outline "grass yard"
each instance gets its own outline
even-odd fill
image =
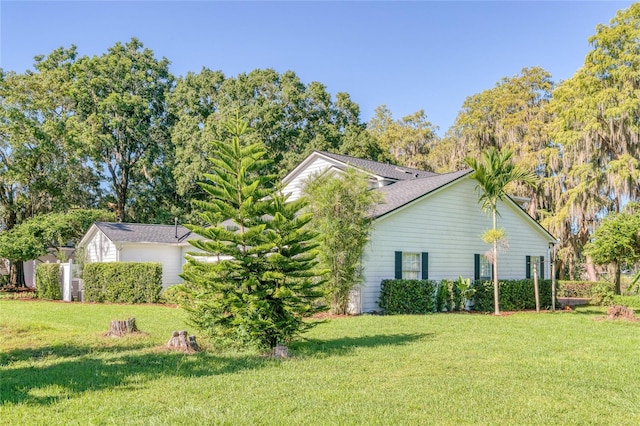
[[[180,309],[158,306],[139,306],[0,300],[0,424],[145,424],[296,424],[370,424],[640,424],[640,323],[605,321],[603,309],[583,308],[573,312],[513,314],[499,317],[476,314],[442,314],[422,316],[364,316],[334,319],[315,328],[304,340],[291,345],[292,359],[280,361],[248,353],[205,351],[192,356],[161,349],[173,330],[186,329]],[[138,327],[148,335],[118,339],[102,337],[112,319],[124,319],[135,315]]]

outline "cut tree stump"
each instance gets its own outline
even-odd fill
[[[634,314],[634,310],[625,306],[619,305],[615,305],[608,308],[607,313],[607,319],[625,319],[631,321],[637,321],[638,319]]]
[[[288,346],[281,345],[279,344],[272,349],[272,357],[277,358],[288,358],[289,356]]]
[[[136,326],[134,317],[124,320],[112,320],[110,323],[110,328],[106,335],[114,337],[121,337],[127,334],[136,333],[139,331]]]
[[[173,331],[172,336],[167,343],[167,347],[172,350],[181,350],[187,352],[195,352],[199,351],[199,346],[197,345],[195,336],[188,336],[187,331]]]

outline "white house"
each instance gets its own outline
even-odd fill
[[[484,254],[491,248],[480,239],[483,232],[492,227],[491,217],[483,212],[478,203],[479,191],[476,187],[476,181],[470,178],[471,170],[467,170],[445,174],[438,174],[340,155],[315,151],[283,179],[284,192],[289,193],[292,200],[299,197],[306,180],[319,173],[339,172],[347,167],[354,167],[368,174],[373,188],[383,193],[384,201],[376,207],[370,241],[362,257],[363,285],[353,293],[350,309],[353,313],[377,311],[381,280],[394,278],[439,280],[456,278],[460,275],[474,279],[492,279],[492,267]],[[500,279],[520,279],[530,277],[534,262],[541,277],[549,278],[549,252],[556,239],[522,209],[514,200],[509,198],[498,204],[498,226],[504,228],[507,234],[508,246],[499,252],[498,271]]]
[[[162,281],[163,289],[182,282],[180,277],[186,254],[195,250],[188,241],[192,239],[200,239],[200,236],[179,225],[166,225],[98,222],[93,224],[78,244],[85,251],[85,258],[87,262],[160,262],[162,266]]]

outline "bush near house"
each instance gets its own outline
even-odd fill
[[[158,302],[162,284],[162,267],[160,263],[154,262],[112,262],[110,263],[89,263],[84,266],[83,276],[85,300],[91,302],[143,303],[153,303]]]
[[[36,267],[36,297],[40,299],[61,300],[62,298],[61,281],[61,274],[60,265],[56,263],[50,264],[41,264]]]
[[[511,311],[528,310],[536,308],[534,287],[534,283],[533,279],[524,279],[522,280],[501,280],[499,283],[499,302],[502,310]],[[493,283],[489,281],[477,281],[472,285],[476,290],[472,310],[489,312],[494,310],[493,289]],[[550,308],[552,304],[552,284],[551,280],[539,280],[539,286],[540,308],[545,309]]]
[[[435,306],[435,300],[437,285],[435,281],[427,280],[410,280],[390,279],[381,281],[381,292],[379,306],[384,310],[386,314],[424,314],[434,312]]]
[[[609,287],[613,292],[615,284],[606,282],[580,281],[572,281],[558,280],[557,297],[564,297],[591,298],[594,288],[600,286]]]

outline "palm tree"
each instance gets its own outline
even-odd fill
[[[492,216],[493,229],[485,234],[484,240],[493,244],[493,269],[494,303],[495,314],[499,315],[498,284],[498,269],[497,254],[498,240],[505,234],[497,229],[497,219],[498,213],[497,204],[507,196],[505,189],[511,182],[521,182],[531,186],[535,185],[536,175],[514,164],[511,159],[513,153],[509,150],[498,151],[495,147],[491,147],[481,153],[481,159],[467,157],[464,162],[475,171],[470,176],[478,182],[476,188],[482,189],[482,193],[478,199],[484,212],[491,212]]]

